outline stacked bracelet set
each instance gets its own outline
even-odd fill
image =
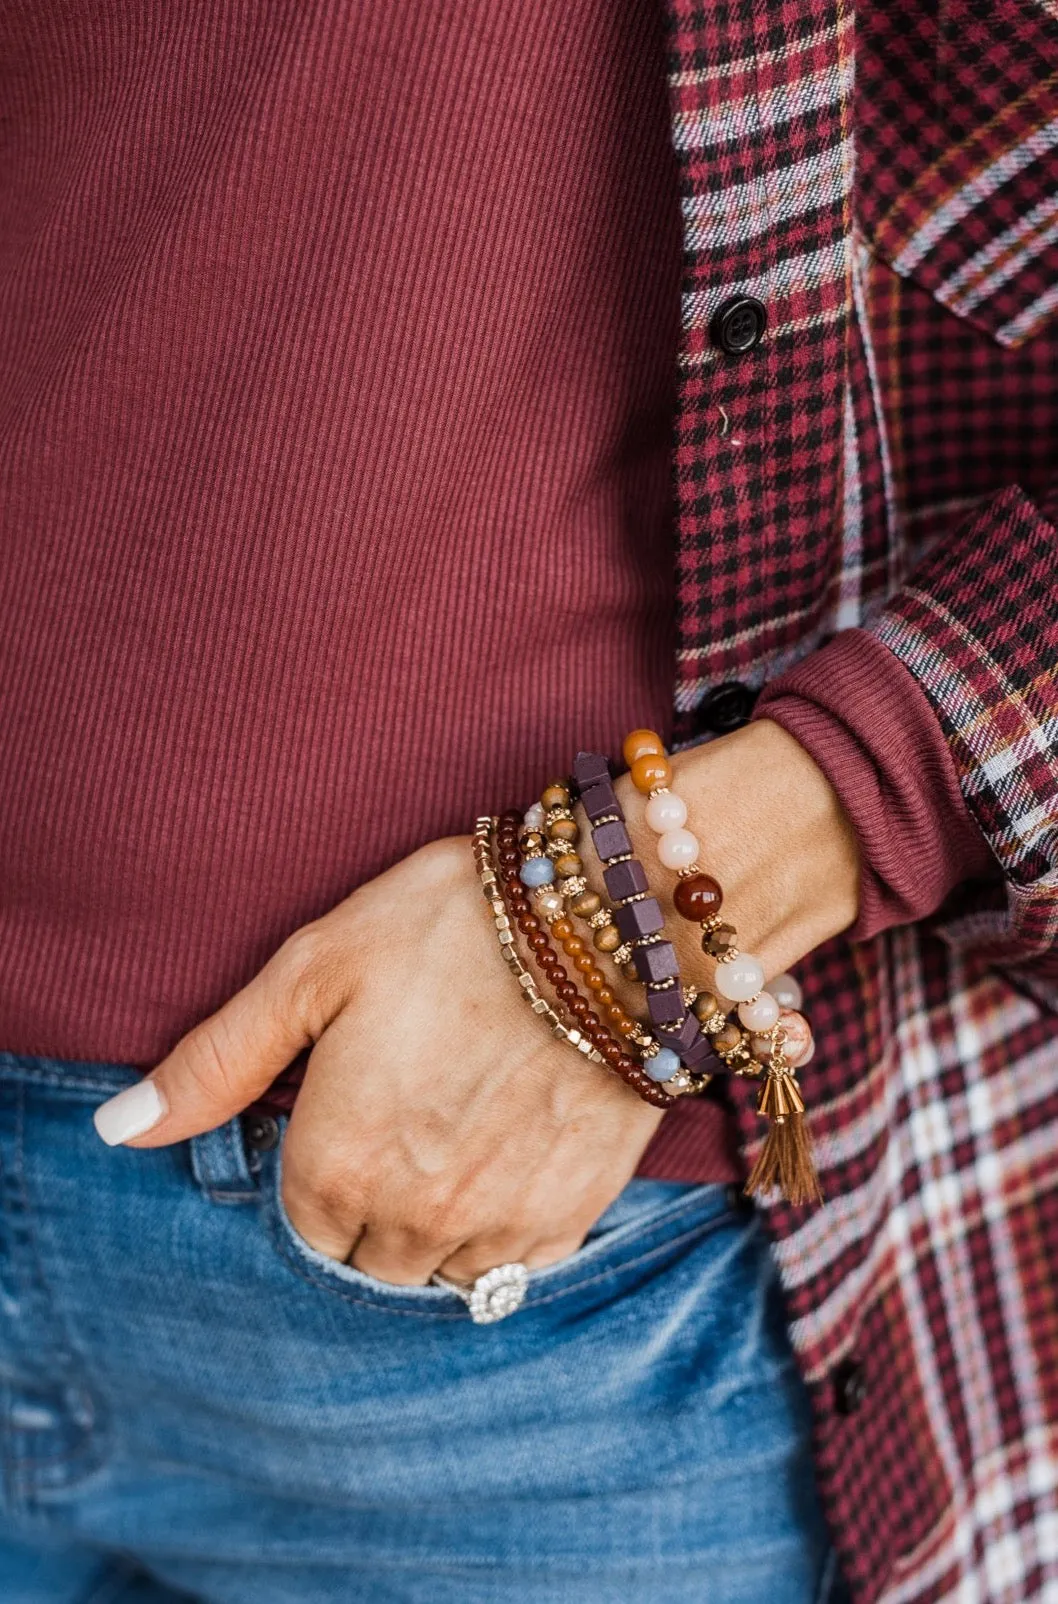
[[[791,976],[781,976],[766,990],[760,960],[738,949],[735,928],[719,918],[723,895],[718,881],[699,866],[700,843],[686,826],[687,805],[671,788],[672,772],[661,738],[641,729],[627,737],[622,751],[634,785],[646,798],[646,823],[656,834],[659,863],[679,877],[672,898],[678,915],[701,926],[703,953],[716,964],[709,989],[683,983],[658,900],[651,894],[646,870],[636,858],[607,758],[598,754],[578,753],[570,781],[553,780],[525,813],[478,819],[474,837],[475,862],[501,947],[527,1002],[554,1033],[592,1061],[605,1064],[654,1107],[669,1108],[680,1095],[700,1093],[718,1070],[763,1077],[757,1111],[770,1121],[768,1138],[746,1186],[751,1194],[777,1185],[792,1203],[819,1197],[795,1070],[808,1062],[814,1052],[810,1028],[800,1009],[800,990]],[[607,896],[590,888],[584,872],[574,798],[580,797]],[[644,987],[647,1021],[640,1021],[623,1005],[602,965],[609,960],[625,981],[637,981]],[[554,1005],[543,994],[542,985],[553,993]],[[518,949],[522,936],[528,963]]]

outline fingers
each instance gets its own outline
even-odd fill
[[[302,1049],[310,1044],[348,1000],[352,980],[340,952],[322,926],[307,926],[289,939],[246,987],[188,1034],[144,1081],[122,1092],[95,1111],[96,1130],[106,1143],[151,1148],[176,1142],[218,1126],[253,1102]]]
[[[529,1269],[542,1269],[572,1255],[582,1246],[586,1232],[578,1232],[527,1245],[526,1238],[507,1234],[478,1239],[464,1244],[438,1267],[439,1273],[450,1280],[469,1284],[488,1271],[502,1264],[521,1263]]]

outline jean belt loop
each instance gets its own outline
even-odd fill
[[[195,1179],[207,1197],[214,1202],[231,1204],[247,1202],[256,1198],[257,1188],[248,1160],[242,1121],[238,1116],[211,1131],[193,1137],[190,1144],[192,1169]]]

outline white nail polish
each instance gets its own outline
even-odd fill
[[[120,1145],[144,1134],[156,1125],[168,1111],[167,1101],[160,1089],[153,1081],[147,1079],[124,1090],[98,1107],[93,1116],[96,1129],[103,1141],[110,1146]]]

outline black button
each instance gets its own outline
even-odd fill
[[[749,686],[734,680],[715,687],[707,693],[695,711],[695,720],[699,731],[720,734],[730,733],[748,723],[759,693]]]
[[[730,298],[719,307],[711,320],[710,328],[714,343],[725,352],[735,355],[744,353],[755,347],[763,337],[767,323],[767,310],[762,302],[751,296],[739,295]]]
[[[244,1122],[244,1134],[248,1147],[257,1152],[266,1152],[275,1148],[279,1141],[279,1127],[277,1121],[269,1116],[248,1116]]]
[[[833,1374],[834,1400],[836,1408],[840,1414],[849,1416],[859,1409],[867,1397],[867,1384],[863,1363],[853,1358],[846,1358],[839,1363]]]

